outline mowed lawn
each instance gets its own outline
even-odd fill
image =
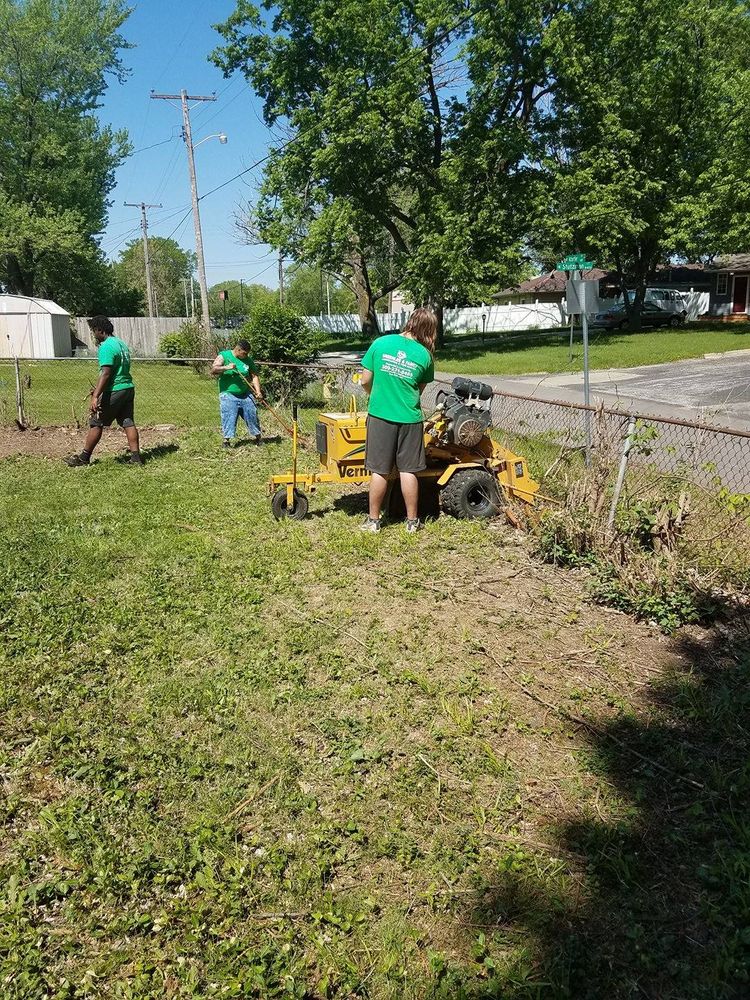
[[[695,629],[673,640],[587,600],[584,576],[537,563],[526,537],[508,527],[438,520],[413,537],[394,524],[377,537],[358,532],[364,497],[320,494],[307,521],[274,523],[263,487],[268,476],[290,461],[287,442],[220,453],[216,434],[195,430],[140,470],[107,456],[83,471],[39,458],[0,461],[0,785],[0,995],[8,1000],[207,997],[422,1000],[657,997],[668,1000],[742,996],[748,973],[747,927],[750,832],[742,817],[750,790],[747,720],[750,668],[742,638]]]

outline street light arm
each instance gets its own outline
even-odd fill
[[[225,133],[219,133],[211,135],[205,137],[198,142],[193,145],[193,149],[195,149],[203,143],[209,140],[214,138],[218,138],[221,144],[225,144],[228,142],[228,138]]]

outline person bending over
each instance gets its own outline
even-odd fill
[[[379,532],[381,527],[381,511],[388,485],[388,478],[395,468],[399,472],[401,488],[406,508],[406,530],[414,533],[422,527],[418,517],[419,484],[417,474],[426,468],[423,417],[420,400],[422,391],[434,378],[433,354],[438,321],[430,309],[420,308],[413,312],[402,333],[382,336],[374,341],[362,360],[361,384],[370,397],[367,424],[365,466],[372,475],[369,496],[369,515],[361,529],[370,532]]]
[[[134,420],[135,387],[130,373],[131,356],[128,346],[114,334],[113,324],[106,316],[95,316],[87,321],[98,347],[99,377],[91,397],[89,429],[81,453],[64,460],[70,467],[88,466],[93,453],[102,436],[103,429],[110,426],[114,420],[124,429],[130,451],[130,464],[144,465],[140,450],[139,435]]]
[[[258,444],[261,440],[261,431],[257,414],[256,399],[262,399],[262,393],[256,366],[249,354],[250,344],[245,340],[239,340],[234,349],[221,351],[214,360],[211,371],[212,376],[218,377],[220,412],[224,448],[230,447],[235,436],[238,417],[242,416],[250,436]],[[254,392],[249,391],[248,383],[250,379]]]

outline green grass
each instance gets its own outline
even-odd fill
[[[211,426],[218,420],[217,382],[209,376],[198,374],[190,367],[159,362],[137,363],[132,368],[137,394],[137,421],[143,425],[170,423],[180,426]],[[23,361],[21,365],[21,376],[30,384],[24,391],[27,420],[32,425],[64,425],[87,420],[89,392],[97,380],[98,368],[96,361]],[[15,383],[12,365],[0,362],[0,423],[8,423],[15,418]]]
[[[376,538],[356,531],[363,500],[322,492],[305,523],[273,523],[263,483],[290,462],[287,443],[220,453],[218,433],[192,431],[170,452],[139,471],[106,457],[87,470],[69,470],[57,462],[16,458],[0,464],[0,633],[0,994],[9,1000],[245,997],[308,1000],[467,1000],[657,996],[662,1000],[740,996],[750,968],[747,945],[750,768],[746,725],[750,671],[739,637],[666,648],[645,628],[586,604],[577,578],[529,561],[528,549],[513,531],[442,519],[414,538],[393,525]],[[527,692],[597,722],[597,736],[529,697]],[[674,772],[702,785],[681,785]]]
[[[698,324],[675,330],[644,331],[637,333],[591,330],[590,365],[592,369],[620,368],[664,363],[700,357],[708,353],[750,349],[750,324]],[[580,330],[575,335],[573,362],[569,358],[569,334],[549,335],[534,331],[512,334],[496,346],[486,347],[480,344],[457,346],[449,344],[438,352],[436,365],[443,370],[460,374],[513,375],[535,372],[580,372],[583,364]]]

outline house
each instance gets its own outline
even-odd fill
[[[564,306],[566,283],[570,275],[564,271],[554,270],[521,282],[517,285],[503,290],[494,294],[492,298],[502,304],[520,304],[553,303]],[[582,279],[600,282],[599,297],[609,297],[609,289],[604,287],[608,278],[609,272],[595,268],[581,273]]]
[[[45,358],[72,357],[72,346],[70,316],[64,309],[51,300],[15,295],[0,294],[0,357]]]
[[[711,279],[710,299],[708,312],[710,317],[719,317],[728,320],[747,320],[750,313],[750,254],[734,254],[717,257],[710,265],[706,265],[705,272]]]

